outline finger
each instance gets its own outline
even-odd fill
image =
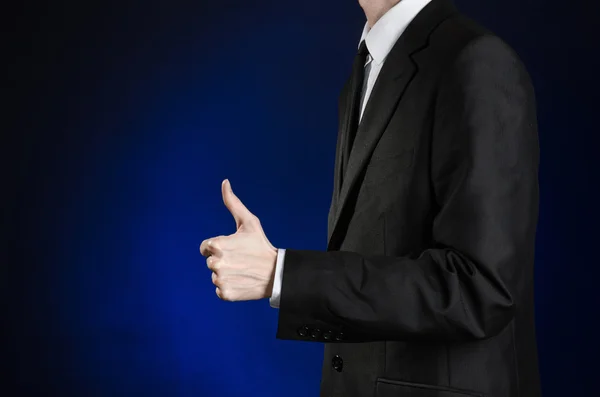
[[[203,241],[200,246],[200,251],[201,255],[207,257],[213,255],[219,255],[221,251],[222,239],[221,240],[222,235],[217,237],[214,237]]]
[[[207,257],[211,255],[212,255],[211,248],[212,250],[212,241],[209,239],[207,239],[202,242],[200,246],[200,254]]]
[[[212,281],[212,282],[215,286],[219,287],[219,283],[220,284],[218,279],[218,275],[217,274],[213,272],[211,277]]]
[[[220,264],[218,258],[216,258],[216,257],[212,255],[208,257],[206,261],[208,269],[212,270],[213,272],[217,272],[220,268]]]
[[[238,228],[242,225],[248,223],[252,220],[254,216],[241,201],[232,191],[231,185],[228,179],[225,179],[222,184],[222,192],[223,200],[225,205],[233,216],[236,222],[236,227]]]

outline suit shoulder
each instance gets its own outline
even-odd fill
[[[429,41],[432,58],[436,59],[440,67],[447,67],[456,62],[465,61],[477,62],[489,60],[516,63],[522,68],[522,63],[518,55],[511,46],[493,32],[471,19],[461,14],[457,14],[443,21],[432,33]]]

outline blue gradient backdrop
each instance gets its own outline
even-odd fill
[[[2,285],[7,369],[3,386],[16,388],[5,396],[262,396],[318,396],[322,344],[275,340],[277,311],[266,302],[225,303],[217,298],[198,245],[204,238],[234,232],[234,221],[221,202],[220,181],[229,177],[237,194],[261,220],[269,238],[278,247],[326,249],[326,221],[331,195],[337,123],[337,96],[349,70],[365,19],[355,0],[317,2],[250,0],[244,1],[184,2],[43,2],[21,5],[8,28],[14,37],[8,85],[17,123],[6,156],[3,215]],[[498,33],[518,51],[530,70],[538,95],[542,160],[541,177],[541,212],[537,250],[537,320],[544,396],[591,396],[598,370],[598,253],[598,154],[596,120],[598,52],[593,24],[598,7],[590,2],[462,0],[456,2],[462,10]]]

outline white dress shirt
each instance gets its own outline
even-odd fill
[[[385,61],[389,53],[399,38],[410,23],[423,8],[431,1],[429,0],[400,0],[400,2],[393,7],[377,21],[370,30],[366,23],[359,43],[359,47],[363,40],[366,41],[366,45],[369,52],[365,66],[365,80],[361,97],[361,107],[360,120],[361,120],[369,98]],[[278,249],[274,282],[270,304],[274,308],[279,308],[285,255],[285,249]]]

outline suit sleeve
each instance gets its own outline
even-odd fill
[[[436,95],[434,123],[431,142],[431,182],[435,195],[436,205],[432,231],[434,243],[417,257],[364,256],[358,253],[342,251],[325,252],[287,249],[281,293],[277,338],[324,342],[359,342],[385,340],[448,342],[484,339],[496,335],[511,322],[520,301],[531,298],[533,278],[533,254],[538,212],[538,174],[539,152],[534,94],[528,75],[519,59],[505,43],[492,35],[474,40],[464,47],[441,75]]]

